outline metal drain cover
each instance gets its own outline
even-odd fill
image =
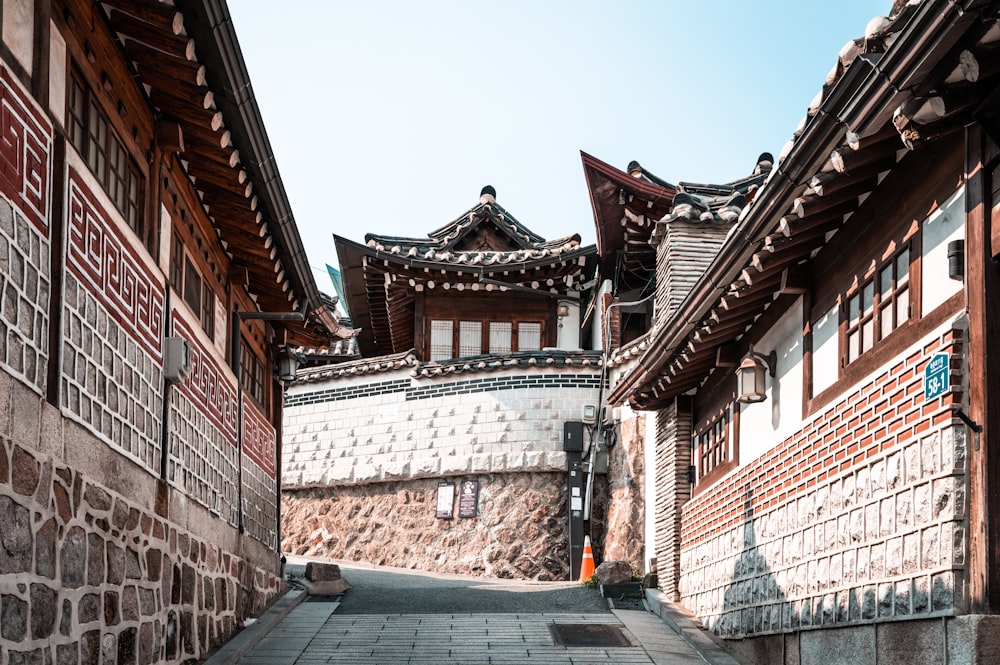
[[[550,624],[550,630],[556,643],[568,647],[632,647],[631,643],[617,626],[605,624]]]

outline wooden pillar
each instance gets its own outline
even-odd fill
[[[427,346],[425,336],[425,300],[423,291],[419,291],[415,293],[414,302],[414,344],[416,355],[419,360],[425,360],[429,357],[426,353]]]
[[[681,530],[681,508],[691,498],[691,486],[688,480],[688,468],[691,463],[692,404],[690,397],[680,396],[670,406],[656,413],[655,489],[653,493],[655,530],[654,555],[657,561],[658,583],[660,589],[673,601],[679,601]]]
[[[1000,493],[989,481],[1000,479],[1000,353],[988,348],[1000,338],[1000,273],[991,248],[991,229],[1000,226],[1000,201],[993,201],[994,171],[1000,171],[995,149],[977,124],[967,131],[966,189],[966,288],[969,323],[968,358],[969,388],[969,416],[983,427],[978,437],[970,429],[969,530],[968,602],[971,613],[1000,612]]]

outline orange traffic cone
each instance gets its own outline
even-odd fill
[[[579,583],[587,583],[595,573],[595,566],[591,543],[589,536],[585,536],[584,546],[581,564],[581,569]]]

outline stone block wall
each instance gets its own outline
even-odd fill
[[[480,480],[477,518],[436,518],[437,479],[420,479],[319,488],[285,490],[282,497],[283,549],[287,552],[423,570],[514,579],[567,580],[569,575],[565,472],[472,475],[466,478]]]
[[[960,372],[953,361],[952,392],[934,400],[923,401],[922,371],[930,353],[945,352],[961,358],[962,332],[948,328],[917,345],[813,417],[800,432],[689,501],[683,508],[680,598],[715,634],[735,638],[808,629],[871,624],[875,622],[952,615],[961,608],[967,549],[966,475],[968,448],[964,425],[953,419],[952,406],[962,401]]]
[[[281,590],[276,553],[252,541],[218,531],[216,519],[180,494],[171,494],[133,460],[118,454],[83,427],[65,419],[20,382],[0,372],[0,662],[143,665],[162,662],[177,663],[198,659],[233,635],[247,618],[258,613]]]
[[[602,512],[605,516],[605,529],[602,545],[602,560],[627,561],[635,573],[645,572],[647,553],[644,546],[645,510],[645,485],[644,454],[645,416],[639,416],[621,422],[616,433],[615,444],[607,451],[608,467],[606,481],[606,507]]]
[[[580,420],[584,403],[597,404],[601,375],[592,370],[562,369],[557,373],[544,367],[492,373],[468,371],[449,379],[413,379],[408,368],[359,377],[297,384],[289,388],[285,399],[282,471],[283,488],[341,485],[481,473],[564,471],[567,465],[562,447],[563,422]]]

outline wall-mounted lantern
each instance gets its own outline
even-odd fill
[[[287,347],[281,347],[278,351],[277,361],[278,377],[281,382],[295,381],[296,373],[300,363],[299,357],[292,350]]]
[[[776,351],[772,351],[766,356],[756,352],[751,349],[737,369],[737,401],[741,403],[756,403],[766,400],[766,393],[765,372],[769,373],[772,379],[775,375],[776,357]]]

